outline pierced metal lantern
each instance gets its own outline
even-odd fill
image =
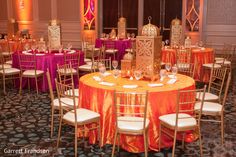
[[[177,17],[171,21],[171,25],[181,25],[181,19],[180,21]]]
[[[145,36],[159,36],[160,35],[160,31],[158,27],[152,24],[151,23],[151,19],[152,19],[150,15],[148,18],[149,24],[143,26],[142,31],[142,35]]]

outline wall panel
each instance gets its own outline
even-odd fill
[[[5,0],[0,0],[0,20],[8,20],[7,6],[7,1]]]
[[[49,0],[39,0],[38,3],[39,20],[46,21],[52,20],[51,19],[51,10],[52,12],[51,5],[51,1]]]

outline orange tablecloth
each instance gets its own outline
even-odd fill
[[[190,51],[192,52],[191,58],[191,62],[194,63],[196,60],[197,64],[195,74],[195,78],[193,79],[204,82],[208,82],[209,80],[209,72],[201,66],[206,63],[213,63],[214,61],[214,50],[211,48],[199,49],[201,48],[194,48]],[[162,52],[162,61],[164,62],[168,62],[168,56],[172,65],[176,64],[176,50],[174,49],[163,49]]]
[[[93,78],[93,76],[98,76],[98,73],[93,73],[84,76],[80,78],[79,89],[80,93],[79,100],[79,106],[85,108],[90,109],[97,112],[101,115],[101,134],[102,145],[107,143],[112,144],[114,139],[115,131],[114,106],[114,98],[113,100],[114,89],[126,91],[127,90],[149,90],[148,105],[147,114],[150,121],[150,125],[148,134],[149,136],[149,149],[154,150],[158,150],[158,143],[159,137],[158,133],[159,127],[159,121],[158,117],[162,115],[175,112],[177,89],[195,89],[195,82],[192,78],[182,75],[177,75],[178,79],[176,83],[171,85],[166,83],[170,78],[166,78],[163,82],[165,86],[159,87],[149,87],[147,81],[143,81],[129,80],[125,78],[120,78],[116,79],[111,76],[104,77],[106,82],[113,82],[117,84],[114,86],[106,86],[98,84]],[[142,136],[138,137],[134,136],[128,136],[122,135],[120,143],[122,148],[127,150],[131,152],[144,152],[143,140]],[[172,140],[163,136],[162,138],[163,142],[163,146],[168,147],[172,145]],[[122,86],[126,84],[137,84],[139,88],[133,89],[126,89]],[[192,141],[195,137],[191,134],[187,134],[185,141]],[[94,142],[95,138],[91,132],[90,136],[90,140]]]

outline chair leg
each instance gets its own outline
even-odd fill
[[[112,153],[112,157],[114,157],[115,149],[116,142],[117,136],[117,131],[116,129],[115,136],[113,144]]]
[[[199,134],[198,132],[199,136],[199,142],[200,152],[200,156],[202,157],[203,156],[202,143],[201,134],[201,130],[199,126],[198,128],[198,130]]]
[[[145,157],[148,157],[148,148],[147,135],[146,136],[147,131],[146,129],[143,135],[144,137],[144,143],[145,153]]]
[[[182,144],[182,149],[184,149],[185,143],[185,133],[183,133]]]
[[[175,155],[175,149],[176,141],[177,131],[175,129],[174,135],[174,139],[172,151],[172,157],[176,156]]]
[[[221,117],[221,143],[223,146],[224,140],[224,116],[222,112]]]
[[[78,135],[77,125],[75,125],[75,157],[77,157],[77,133]]]
[[[20,76],[20,86],[19,93],[21,96],[22,88],[22,76]]]
[[[3,91],[5,95],[6,93],[6,84],[5,75],[3,73]]]
[[[62,125],[61,127],[62,123],[62,117],[60,115],[60,119],[59,126],[58,133],[57,146],[58,149],[59,145],[61,133],[61,129]]]
[[[38,82],[37,77],[35,77],[36,88],[37,96],[38,94]]]
[[[28,86],[28,90],[30,93],[30,80],[31,79],[27,78]]]
[[[98,125],[98,129],[97,127],[98,131],[98,138],[99,146],[101,149],[102,144],[101,135],[101,123],[99,119]]]
[[[52,107],[51,114],[51,132],[50,136],[52,139],[54,127],[54,107]]]
[[[160,122],[159,127],[159,141],[158,148],[160,152],[161,150],[161,137],[162,129],[161,131],[162,127]]]
[[[117,146],[118,148],[117,150],[120,154],[120,138],[121,134],[118,134],[117,136],[118,140],[117,138],[118,141]]]

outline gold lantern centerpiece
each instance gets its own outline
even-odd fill
[[[176,19],[173,19],[171,23],[170,38],[170,43],[171,47],[177,47],[181,45],[182,37],[182,27],[181,22],[178,18],[174,18]]]
[[[148,20],[149,20],[149,24],[143,26],[141,36],[137,36],[136,39],[136,69],[140,70],[144,72],[144,76],[149,79],[154,77],[153,76],[160,70],[161,54],[162,36],[160,36],[160,29],[156,26],[152,24],[151,23],[151,17],[149,17]]]
[[[119,18],[119,20],[117,26],[118,24],[118,38],[124,39],[125,37],[126,39],[126,19],[123,17]]]
[[[152,18],[150,15],[148,18],[149,24],[143,26],[142,31],[142,36],[159,36],[160,35],[160,31],[158,27],[152,24],[151,23]]]

